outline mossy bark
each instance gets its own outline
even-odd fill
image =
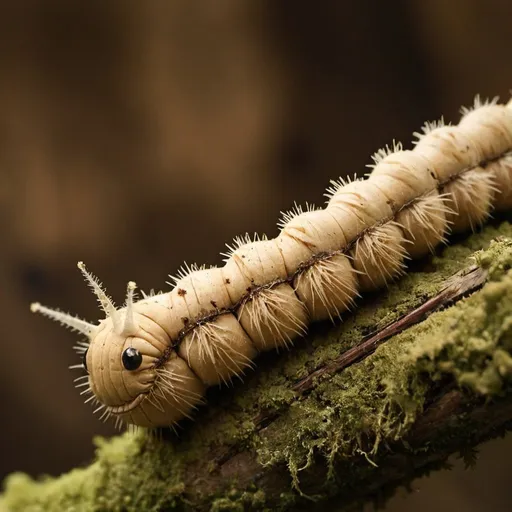
[[[258,369],[230,388],[210,391],[207,406],[198,411],[194,422],[183,424],[176,435],[150,436],[143,432],[129,433],[110,440],[97,440],[97,459],[87,468],[76,469],[60,477],[35,481],[19,473],[8,477],[0,504],[0,511],[79,510],[139,511],[144,510],[315,510],[333,499],[337,510],[352,510],[368,499],[385,499],[397,486],[442,465],[450,454],[460,450],[470,462],[473,446],[506,430],[512,423],[512,270],[512,225],[504,223],[457,242],[434,257],[412,264],[408,274],[388,290],[363,298],[356,313],[348,314],[337,325],[319,324],[287,354],[268,353],[257,360]],[[401,319],[404,326],[376,339],[370,350],[355,349],[377,333]],[[456,273],[468,287],[444,300],[439,300]],[[419,312],[409,323],[402,319],[413,310]],[[358,356],[342,359],[349,349]],[[453,305],[434,312],[435,307]]]

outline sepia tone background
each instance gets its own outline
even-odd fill
[[[323,191],[332,177],[363,172],[373,151],[397,138],[409,146],[412,135],[425,121],[441,117],[457,122],[460,104],[470,104],[475,94],[508,98],[512,77],[510,62],[512,5],[509,0],[423,0],[335,2],[207,0],[70,2],[63,0],[0,2],[0,392],[0,479],[12,470],[56,474],[91,460],[93,435],[112,435],[112,427],[98,423],[73,387],[69,365],[77,362],[71,347],[76,336],[29,312],[28,304],[35,300],[74,312],[92,321],[100,316],[96,303],[76,269],[76,262],[83,259],[121,303],[127,281],[134,279],[142,289],[166,288],[167,273],[174,273],[183,261],[218,264],[225,242],[247,231],[276,235],[275,222],[281,210],[306,201],[323,204]],[[510,437],[483,446],[477,470],[468,472],[457,462],[455,471],[439,473],[414,483],[414,493],[400,492],[386,510],[501,511],[511,508],[512,441]]]

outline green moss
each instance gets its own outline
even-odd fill
[[[196,491],[200,484],[191,484],[184,469],[205,467],[204,476],[216,467],[208,456],[220,445],[235,443],[255,453],[264,466],[282,465],[288,467],[294,489],[283,490],[278,500],[281,510],[289,509],[300,494],[308,495],[310,490],[302,488],[302,477],[319,457],[326,461],[320,497],[338,492],[346,483],[336,480],[334,462],[345,461],[351,471],[362,470],[358,461],[364,460],[363,471],[371,472],[385,445],[404,436],[422,411],[434,383],[448,378],[469,392],[491,397],[505,393],[512,371],[512,277],[508,269],[512,267],[512,244],[507,238],[490,243],[497,236],[512,237],[512,227],[504,222],[499,228],[491,227],[444,250],[443,254],[412,266],[409,274],[385,291],[373,294],[362,301],[356,314],[345,314],[343,323],[313,325],[310,334],[286,354],[269,353],[257,360],[258,370],[246,378],[244,383],[208,395],[209,406],[198,411],[196,422],[187,426],[178,439],[161,441],[141,435],[126,434],[108,441],[97,440],[96,460],[88,467],[74,470],[60,477],[35,480],[20,474],[11,475],[4,483],[5,491],[0,501],[0,510],[37,512],[45,510],[114,511],[197,509],[199,504],[214,511],[256,509],[277,508],[266,490],[239,485],[238,478],[224,481],[201,496]],[[292,386],[310,371],[330,361],[379,327],[392,321],[438,292],[448,277],[475,262],[488,269],[490,281],[481,291],[387,341],[373,355],[333,376],[321,379],[310,394],[298,400]],[[262,430],[255,428],[255,418],[260,414],[281,411],[275,421]]]
[[[260,490],[253,492],[239,492],[234,489],[228,493],[227,497],[218,498],[213,500],[209,508],[210,512],[221,512],[225,511],[234,512],[244,512],[248,506],[252,509],[268,511],[271,510],[265,507],[265,496],[264,492]]]
[[[97,439],[96,459],[89,467],[76,469],[57,478],[45,477],[36,481],[26,475],[17,473],[9,476],[4,483],[6,491],[1,504],[8,510],[22,510],[27,512],[68,511],[122,511],[159,510],[176,507],[179,503],[183,488],[180,478],[179,468],[173,462],[171,445],[162,445],[161,456],[151,450],[150,444],[156,442],[140,434],[132,434],[128,433],[110,440]]]
[[[307,398],[294,404],[293,410],[270,426],[259,447],[260,461],[267,465],[286,463],[292,472],[296,486],[300,485],[300,468],[306,468],[313,454],[322,454],[329,462],[334,456],[350,458],[357,454],[365,455],[369,463],[383,442],[389,443],[402,438],[422,411],[432,383],[450,375],[462,387],[470,388],[472,392],[489,396],[500,395],[505,389],[512,370],[512,357],[508,354],[512,349],[512,274],[508,269],[512,267],[512,241],[505,239],[498,242],[492,242],[487,250],[474,255],[477,261],[486,262],[490,280],[480,292],[433,316],[387,341],[370,357],[319,384]]]

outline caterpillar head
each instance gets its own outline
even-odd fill
[[[88,340],[79,342],[74,348],[82,357],[82,363],[71,367],[85,370],[87,374],[76,379],[77,386],[86,397],[85,402],[93,404],[95,413],[101,412],[101,419],[105,420],[115,416],[116,426],[125,423],[148,427],[171,426],[190,412],[201,399],[204,389],[185,362],[169,349],[170,339],[160,325],[152,319],[150,315],[137,312],[137,304],[134,300],[135,282],[128,282],[126,304],[124,308],[117,309],[96,278],[87,271],[83,263],[79,261],[78,266],[97,298],[107,317],[95,325],[57,310],[53,310],[37,303],[31,304],[31,310],[42,314],[86,336]]]

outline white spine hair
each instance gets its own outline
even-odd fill
[[[39,313],[59,323],[64,326],[87,336],[90,336],[93,332],[96,326],[81,319],[75,316],[44,306],[37,302],[33,302],[30,306],[31,311],[35,313]]]
[[[113,302],[102,287],[102,285],[94,275],[88,272],[83,261],[78,261],[77,266],[90,286],[106,316],[111,319],[117,331],[121,326],[119,320],[119,315]]]
[[[127,293],[125,314],[124,321],[122,328],[122,333],[126,335],[134,335],[137,331],[137,325],[135,324],[133,311],[134,297],[136,286],[136,282],[130,281],[127,285]]]
[[[78,266],[97,298],[106,317],[98,326],[34,302],[30,308],[87,336],[88,342],[78,342],[75,348],[83,357],[89,375],[77,378],[78,385],[103,418],[116,416],[116,424],[127,423],[151,427],[172,425],[190,414],[202,401],[208,386],[228,383],[252,367],[258,352],[292,348],[295,339],[305,334],[311,322],[326,319],[335,321],[347,311],[355,309],[361,293],[384,287],[407,270],[407,260],[425,256],[447,240],[448,233],[477,229],[494,210],[512,209],[512,100],[505,106],[495,100],[483,101],[477,96],[473,106],[462,110],[463,117],[458,125],[445,124],[444,120],[426,123],[415,135],[417,139],[410,150],[395,142],[374,154],[371,173],[365,178],[342,178],[331,182],[326,194],[328,201],[324,209],[296,206],[277,223],[280,231],[276,238],[243,236],[236,238],[225,255],[225,265],[218,268],[187,264],[179,271],[170,292],[135,297],[136,283],[128,282],[125,308],[118,310],[98,281],[80,261]]]

